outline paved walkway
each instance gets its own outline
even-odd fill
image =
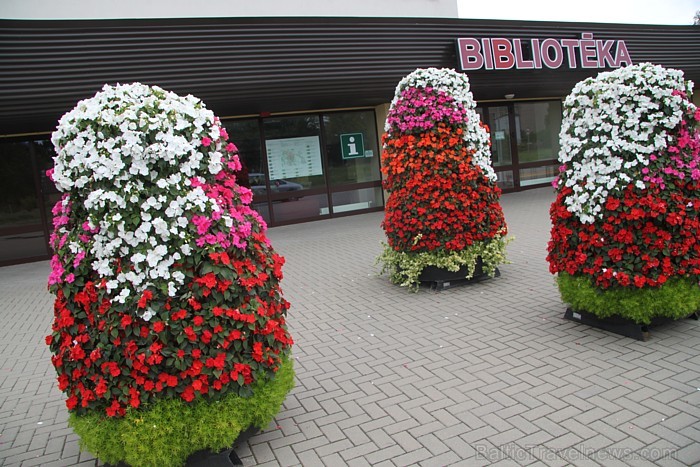
[[[700,323],[689,319],[652,329],[652,340],[643,343],[562,319],[564,309],[544,258],[549,226],[548,209],[553,197],[551,188],[506,195],[502,199],[510,231],[517,238],[509,247],[510,264],[501,267],[502,277],[436,293],[423,288],[417,295],[390,284],[386,277],[378,277],[373,263],[380,250],[382,212],[271,229],[269,233],[275,248],[287,258],[283,284],[286,298],[292,302],[289,320],[295,341],[297,384],[273,424],[236,451],[246,465],[360,466],[539,465],[671,466],[700,464]],[[96,465],[91,455],[79,452],[77,438],[66,425],[67,415],[43,339],[50,329],[52,301],[45,288],[48,262],[0,268],[0,465]]]

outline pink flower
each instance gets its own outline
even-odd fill
[[[210,138],[205,136],[206,137],[203,137],[201,141],[203,146],[208,147],[211,145],[212,141]]]
[[[240,171],[242,168],[239,157],[234,155],[228,162],[227,165],[230,170],[235,171]]]
[[[50,263],[52,271],[49,276],[48,281],[49,285],[57,284],[61,282],[61,277],[64,272],[64,270],[62,266],[59,258],[57,255],[53,255]]]
[[[219,131],[220,137],[225,140],[229,137],[226,129],[222,127]]]
[[[46,170],[46,176],[53,181],[54,168],[53,168]]]
[[[53,220],[54,228],[57,228],[61,226],[65,225],[69,223],[69,217],[67,216],[55,216]]]
[[[192,223],[197,227],[197,231],[199,235],[205,234],[211,225],[212,221],[206,217],[196,215],[192,217]]]
[[[71,273],[66,276],[65,281],[68,283],[72,283],[75,281],[75,277],[73,273]]]
[[[232,153],[237,151],[237,148],[235,144],[233,143],[228,143],[228,146],[227,144],[226,149],[227,151]]]
[[[85,251],[80,251],[76,256],[73,262],[73,266],[74,268],[78,267],[80,263],[85,256],[86,255]]]

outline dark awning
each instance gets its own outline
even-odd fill
[[[210,18],[202,19],[42,21],[0,20],[0,135],[53,130],[58,119],[81,99],[94,95],[105,83],[132,82],[155,84],[178,93],[196,95],[219,116],[344,107],[372,106],[389,101],[400,78],[418,67],[458,67],[455,40],[460,37],[549,38],[580,38],[581,32],[592,32],[595,39],[625,40],[633,62],[648,61],[684,70],[687,78],[700,82],[700,28],[691,26],[661,26],[445,19],[385,18]],[[475,99],[500,99],[513,92],[519,98],[561,97],[567,94],[576,82],[600,70],[562,70],[481,71],[469,72]]]

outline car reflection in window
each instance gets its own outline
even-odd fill
[[[303,185],[282,179],[270,181],[270,188],[273,193],[279,193],[297,191],[303,189]],[[260,173],[251,173],[249,176],[252,191],[256,195],[266,195],[265,175]]]

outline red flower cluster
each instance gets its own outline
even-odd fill
[[[161,311],[148,322],[119,310],[107,299],[103,283],[88,280],[84,286],[58,289],[54,308],[55,316],[51,334],[46,340],[53,354],[52,361],[58,373],[59,390],[67,392],[67,408],[81,413],[87,410],[104,410],[108,416],[123,416],[127,407],[137,408],[163,397],[179,397],[190,402],[198,395],[213,398],[231,390],[241,395],[250,394],[250,384],[262,376],[276,372],[283,356],[289,352],[293,341],[287,330],[285,317],[289,304],[282,296],[279,286],[284,259],[272,250],[263,233],[254,233],[247,241],[246,251],[236,249],[208,254],[208,258],[190,258],[178,267],[188,278],[187,292],[182,297],[161,299],[162,294],[145,291],[138,301],[138,308],[152,307]]]
[[[384,187],[391,193],[386,204],[383,226],[390,246],[396,251],[411,252],[428,252],[437,250],[460,251],[476,242],[492,239],[497,235],[506,235],[506,225],[499,201],[501,190],[485,176],[482,169],[472,162],[472,152],[463,138],[463,127],[439,123],[429,130],[417,133],[394,132],[385,134],[383,138],[384,147],[382,172],[385,176]]]
[[[630,184],[624,191],[621,200],[611,196],[607,200],[600,221],[588,224],[581,223],[578,218],[565,208],[564,198],[573,192],[569,187],[561,189],[550,210],[552,226],[547,258],[552,273],[565,272],[571,275],[585,275],[591,277],[595,285],[603,289],[614,287],[654,287],[662,285],[673,276],[693,276],[700,279],[700,240],[697,235],[700,230],[700,181],[676,179],[668,182],[675,184],[664,189],[655,184],[642,191]]]

